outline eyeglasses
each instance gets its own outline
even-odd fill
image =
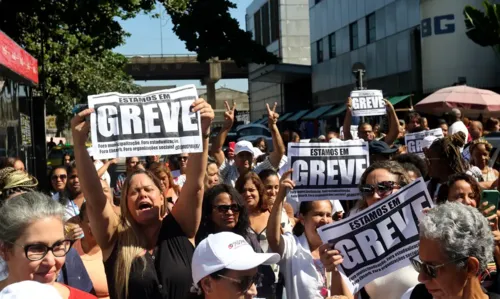
[[[188,156],[182,156],[178,158],[183,161],[185,160],[188,160]]]
[[[12,244],[20,247],[24,249],[26,258],[31,261],[37,261],[42,260],[50,250],[55,257],[62,257],[66,256],[75,241],[73,240],[62,240],[57,242],[52,246],[48,246],[44,244],[39,243],[35,244],[20,245],[13,243]]]
[[[359,189],[362,194],[366,196],[372,196],[375,192],[379,195],[381,196],[385,196],[389,194],[393,190],[400,187],[400,185],[395,182],[391,181],[382,181],[384,182],[379,182],[375,185],[367,184],[361,185]]]
[[[56,179],[65,180],[67,179],[67,175],[63,175],[65,174],[61,175],[57,176],[59,175],[54,175],[50,178],[53,180],[58,180]]]
[[[437,275],[438,269],[443,267],[447,265],[463,261],[468,259],[468,257],[461,258],[453,260],[443,264],[437,265],[430,265],[426,263],[421,261],[416,257],[410,259],[412,265],[416,272],[425,274],[426,275],[432,278],[437,278]]]
[[[218,209],[216,210],[220,213],[227,213],[230,209],[233,213],[237,213],[240,212],[240,207],[236,204],[233,204],[229,205],[220,205],[214,206],[214,209]]]
[[[258,288],[261,284],[262,280],[263,277],[261,273],[257,273],[253,276],[245,276],[239,279],[237,279],[229,277],[222,275],[216,275],[219,277],[225,279],[234,283],[243,294],[247,293],[248,291],[252,286],[254,283]]]

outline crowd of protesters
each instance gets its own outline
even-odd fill
[[[464,120],[459,109],[451,109],[452,121],[438,120],[435,127],[442,129],[444,138],[426,137],[422,145],[426,159],[407,152],[404,135],[430,129],[427,119],[412,111],[404,121],[399,119],[391,103],[386,101],[388,130],[384,133],[379,124],[363,122],[357,126],[357,136],[350,131],[353,118],[349,99],[342,132],[332,131],[307,142],[332,142],[359,138],[369,143],[370,165],[361,176],[359,190],[362,198],[354,203],[337,199],[297,202],[287,198],[287,193],[295,187],[287,156],[287,143],[301,141],[298,133],[288,130],[280,133],[276,107],[267,106],[269,129],[272,135],[272,146],[262,139],[255,142],[239,141],[225,153],[226,138],[234,123],[235,109],[226,103],[225,124],[209,146],[210,129],[215,112],[203,99],[193,102],[193,112],[200,112],[203,146],[201,153],[184,154],[161,161],[159,156],[149,156],[144,164],[138,156],[125,159],[126,170],[112,186],[108,168],[118,160],[98,161],[86,147],[90,126],[85,120],[94,110],[88,108],[72,118],[71,125],[74,144],[74,157],[65,156],[63,165],[50,170],[50,189],[39,191],[37,179],[26,172],[22,160],[2,157],[0,168],[0,297],[15,293],[20,298],[208,298],[212,299],[263,298],[397,299],[402,298],[500,298],[500,276],[494,273],[500,261],[500,234],[497,215],[491,206],[480,204],[483,190],[497,190],[499,173],[490,164],[492,145],[482,137],[487,133],[499,131],[499,121],[491,118],[485,122]],[[345,254],[335,249],[333,244],[324,244],[317,231],[322,226],[353,216],[393,194],[418,178],[423,178],[436,207],[427,211],[419,224],[420,244],[418,256],[411,259],[411,265],[375,279],[356,292],[338,268],[344,261]]]

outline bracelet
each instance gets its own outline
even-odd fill
[[[209,139],[210,137],[210,132],[206,134],[202,134],[202,139]]]

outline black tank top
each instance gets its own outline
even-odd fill
[[[155,299],[164,299],[185,298],[189,293],[192,283],[191,262],[194,251],[193,245],[185,235],[181,228],[173,216],[170,213],[163,221],[154,255],[147,253],[142,257],[137,258],[133,261],[129,279],[128,292],[128,298]],[[115,289],[115,280],[114,273],[118,255],[118,248],[115,246],[111,255],[104,263],[108,284],[109,291],[111,299],[119,299],[116,294]]]

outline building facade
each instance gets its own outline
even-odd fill
[[[402,96],[410,94],[414,95],[413,105],[424,96],[437,90],[461,82],[476,87],[493,89],[499,85],[498,62],[493,51],[476,45],[466,37],[463,10],[466,4],[482,9],[481,0],[309,0],[313,101],[315,106],[345,102],[355,83],[355,78],[352,73],[352,66],[357,62],[363,63],[366,68],[365,85],[369,88],[382,90],[385,96]]]
[[[214,108],[215,116],[213,123],[213,127],[219,127],[223,125],[224,121],[224,116],[226,109],[225,104],[226,100],[232,108],[233,101],[236,106],[236,117],[235,122],[240,123],[248,123],[249,119],[248,118],[249,107],[248,94],[244,92],[223,87],[219,87],[221,88],[216,89],[216,103]],[[199,89],[199,97],[207,99],[207,92]]]
[[[283,114],[287,111],[293,111],[311,105],[311,85],[310,76],[311,70],[309,24],[308,0],[254,0],[246,10],[246,25],[247,31],[252,33],[253,38],[259,43],[266,46],[267,50],[281,58],[281,63],[276,65],[249,65],[249,90],[250,116],[252,121],[259,119],[267,114],[266,103],[273,104],[275,101],[278,105],[277,111]]]

